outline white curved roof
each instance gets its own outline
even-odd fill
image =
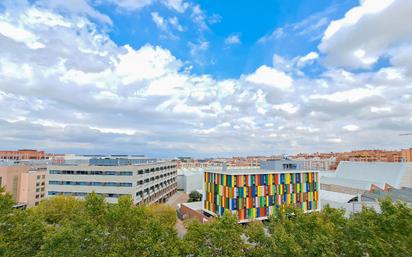
[[[341,161],[338,166],[335,177],[322,177],[322,183],[329,184],[335,184],[348,187],[369,190],[372,184],[382,188],[387,184],[395,188],[406,187],[412,187],[412,163],[407,163],[405,162],[401,163],[379,162],[363,162]]]

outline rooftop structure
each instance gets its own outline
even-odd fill
[[[108,157],[94,157],[89,160],[89,164],[91,165],[102,166],[113,166],[128,165],[145,164],[150,163],[154,163],[158,160],[154,158],[149,158],[141,156],[137,157],[133,156],[110,156]]]

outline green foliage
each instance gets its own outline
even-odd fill
[[[189,196],[188,202],[194,202],[201,201],[202,199],[202,194],[196,191],[192,191],[189,195]]]
[[[14,206],[14,201],[11,195],[11,194],[5,192],[5,191],[4,187],[0,187],[0,216],[9,213],[12,209],[13,204]]]
[[[62,257],[71,256],[111,257],[124,256],[250,256],[360,256],[412,256],[412,210],[403,203],[391,203],[388,199],[381,202],[381,214],[366,208],[346,219],[343,211],[327,207],[323,211],[304,214],[300,209],[287,208],[278,210],[267,222],[255,221],[245,225],[238,224],[237,217],[228,212],[221,217],[204,224],[192,220],[187,223],[187,232],[183,239],[179,239],[175,228],[176,218],[175,210],[165,205],[134,206],[131,197],[121,197],[117,204],[109,204],[100,196],[92,193],[83,200],[61,196],[43,201],[40,205],[29,210],[13,209],[11,197],[3,192],[0,196],[0,256],[12,257],[29,256],[43,257],[50,256]]]
[[[184,238],[184,245],[183,254],[189,256],[205,256],[203,257],[212,256],[244,256],[244,251],[248,248],[243,234],[243,230],[241,225],[237,223],[237,218],[228,212],[224,212],[226,213],[220,218],[204,224],[193,221],[188,225],[188,231]]]

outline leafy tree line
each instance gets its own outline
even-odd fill
[[[0,256],[77,256],[187,256],[329,256],[412,256],[412,210],[402,203],[394,204],[387,200],[382,202],[380,215],[368,207],[346,219],[342,210],[326,208],[319,212],[304,214],[300,209],[281,209],[266,222],[253,222],[246,225],[238,224],[236,217],[226,213],[223,217],[204,224],[193,221],[186,222],[187,232],[182,239],[178,237],[175,229],[176,217],[174,209],[164,205],[134,206],[130,197],[121,197],[118,204],[107,204],[102,197],[92,194],[88,195],[85,200],[79,200],[72,197],[60,196],[43,201],[40,205],[28,210],[20,210],[12,209],[13,201],[9,194],[0,193]]]

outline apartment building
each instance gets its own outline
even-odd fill
[[[72,195],[83,199],[89,193],[94,192],[105,197],[109,203],[116,203],[119,197],[126,195],[131,195],[135,204],[162,202],[175,193],[177,188],[177,171],[175,163],[166,161],[164,162],[149,162],[145,163],[141,161],[138,163],[127,158],[106,158],[98,160],[92,158],[88,165],[83,164],[75,165],[50,165],[47,169],[46,181],[47,189],[47,197],[51,197],[57,195]]]
[[[299,163],[282,161],[278,163],[261,163],[261,168],[254,169],[230,168],[221,168],[207,169],[204,174],[204,185],[205,189],[204,202],[204,211],[212,215],[220,216],[227,210],[237,215],[240,222],[247,222],[253,220],[263,220],[268,218],[274,211],[282,206],[294,206],[308,212],[320,209],[319,198],[319,176],[318,171],[309,171],[299,170]],[[272,167],[281,167],[278,169],[269,169]]]
[[[28,149],[20,149],[22,150],[12,151],[7,150],[5,151],[0,151],[0,159],[5,160],[39,160],[46,159],[47,157],[45,152],[43,151],[34,150]]]
[[[412,162],[412,148],[408,148],[410,149],[402,149],[400,153],[400,159],[404,162]]]
[[[0,167],[0,186],[4,187],[6,191],[10,193],[17,204],[24,205],[28,208],[38,205],[43,198],[44,200],[46,192],[45,187],[46,166],[33,166],[27,165],[17,164],[13,162],[3,163]]]

